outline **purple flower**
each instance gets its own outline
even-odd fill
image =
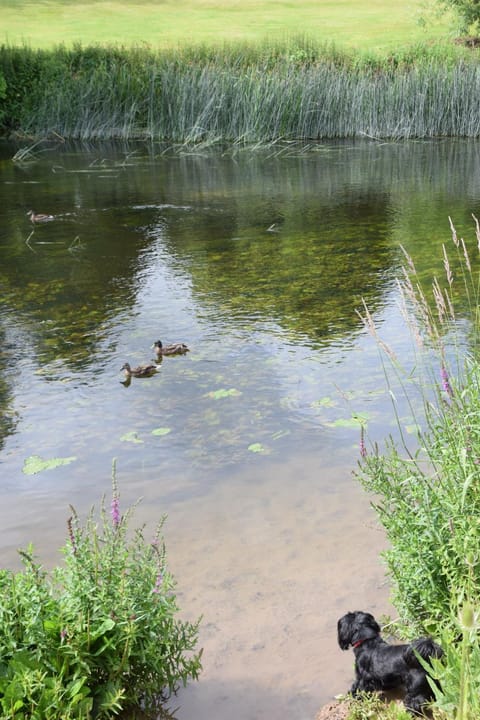
[[[160,591],[161,587],[163,583],[163,573],[159,572],[156,579],[155,585],[152,591],[154,594],[158,594]]]
[[[367,450],[365,445],[364,436],[364,427],[365,426],[361,425],[360,444],[360,454],[363,459],[367,456]]]
[[[116,459],[114,459],[112,463],[112,493],[111,510],[112,522],[115,530],[120,525],[121,519],[119,504],[119,497],[116,479]]]
[[[119,507],[119,499],[116,493],[113,496],[111,504],[111,511],[112,521],[115,528],[119,526],[121,519]]]
[[[440,373],[442,382],[442,387],[444,391],[449,397],[453,397],[453,391],[449,381],[449,378],[448,373],[444,365],[442,365]]]
[[[62,629],[60,632],[61,641],[63,642],[65,639],[67,635],[67,631],[66,629]]]
[[[73,520],[72,516],[68,518],[67,523],[69,537],[72,548],[73,554],[76,554],[77,550],[75,538],[73,530],[72,520]]]

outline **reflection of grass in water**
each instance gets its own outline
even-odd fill
[[[228,316],[254,328],[261,318],[277,324],[292,335],[292,343],[310,344],[314,347],[331,344],[336,338],[345,339],[345,332],[357,333],[360,327],[355,312],[363,295],[376,308],[381,301],[384,283],[375,280],[384,278],[395,257],[389,239],[390,212],[388,195],[382,193],[362,196],[352,205],[338,197],[333,208],[331,201],[308,199],[294,192],[291,198],[267,206],[252,199],[247,208],[238,209],[234,218],[223,219],[223,234],[228,230],[228,223],[232,221],[231,233],[237,233],[239,223],[248,223],[248,237],[239,237],[233,242],[223,239],[219,253],[219,242],[211,241],[211,228],[216,219],[208,214],[195,220],[185,217],[179,230],[185,266],[191,274],[193,295],[217,316]],[[279,232],[272,236],[266,232],[270,219],[281,211],[284,219]],[[198,263],[199,234],[205,254]]]

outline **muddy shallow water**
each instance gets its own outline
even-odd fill
[[[179,698],[180,718],[199,717],[222,718],[232,715],[243,718],[312,718],[323,703],[336,694],[345,691],[351,682],[352,657],[338,649],[336,642],[336,620],[347,610],[366,606],[378,614],[388,611],[387,590],[377,556],[382,541],[365,498],[339,479],[342,467],[331,467],[319,473],[317,457],[313,456],[272,468],[267,478],[253,476],[254,488],[235,476],[216,498],[214,507],[207,499],[195,502],[191,508],[178,508],[179,525],[190,524],[179,548],[171,545],[173,555],[190,559],[175,565],[183,589],[191,584],[202,589],[188,600],[189,611],[200,613],[208,608],[202,633],[205,650],[205,667],[201,682],[188,688]],[[208,559],[207,567],[199,566],[191,551],[193,545]],[[203,538],[207,527],[214,537]],[[349,496],[348,508],[345,502],[346,490]],[[325,485],[336,489],[325,492]],[[169,519],[177,517],[176,509]]]
[[[178,583],[178,600],[185,620],[203,615],[199,642],[204,649],[202,678],[181,691],[170,705],[179,720],[228,717],[257,720],[286,717],[310,720],[324,703],[347,689],[352,680],[352,653],[341,653],[336,642],[336,620],[346,611],[365,607],[378,616],[393,611],[388,603],[388,591],[378,554],[385,542],[364,494],[351,480],[349,468],[342,463],[320,468],[316,454],[249,471],[229,473],[228,481],[207,494],[169,504],[165,534],[169,563]],[[2,542],[11,550],[1,552],[4,565],[19,566],[13,548],[34,536],[37,550],[47,565],[61,561],[56,549],[65,541],[64,526],[68,511],[64,502],[52,502],[51,497],[25,494],[20,504],[2,501]],[[138,488],[145,499],[134,516],[153,528],[165,506],[148,487]],[[87,511],[88,501],[72,494],[77,509]],[[122,505],[128,503],[128,493],[122,493]]]
[[[0,509],[2,565],[19,567],[16,549],[32,541],[46,566],[59,562],[70,502],[83,515],[109,491],[112,459],[116,458],[122,508],[143,497],[135,517],[153,527],[166,512],[165,536],[170,568],[178,582],[178,599],[184,618],[203,616],[200,633],[204,668],[199,681],[182,690],[172,703],[178,720],[313,719],[321,705],[350,686],[353,658],[336,647],[336,619],[348,610],[366,609],[378,616],[392,611],[380,556],[385,541],[367,497],[353,476],[359,457],[360,422],[367,428],[367,446],[397,432],[379,352],[355,313],[365,298],[382,337],[409,368],[413,364],[412,344],[399,308],[395,278],[403,261],[400,243],[412,254],[422,278],[443,272],[442,242],[449,242],[449,214],[466,240],[473,235],[470,213],[480,214],[477,143],[469,141],[407,144],[337,143],[307,151],[170,154],[152,146],[54,147],[22,164],[13,162],[14,146],[0,146],[0,274],[2,312],[0,318]],[[186,357],[164,359],[156,377],[122,385],[121,365],[151,361],[151,344],[159,337],[166,342],[185,341],[192,349]],[[414,438],[415,419],[399,392],[397,410],[405,437]],[[49,224],[32,226],[25,214],[31,208],[55,216]]]

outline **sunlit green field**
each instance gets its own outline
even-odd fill
[[[303,35],[320,42],[332,42],[339,47],[375,50],[388,50],[418,42],[446,37],[452,26],[445,18],[437,19],[431,11],[426,19],[423,0],[413,0],[407,3],[394,0],[276,0],[148,0],[133,2],[129,0],[0,0],[0,42],[11,44],[26,43],[33,47],[47,48],[60,43],[71,44],[111,43],[128,45],[145,43],[154,47],[174,46],[180,43],[201,43],[214,44],[235,41],[257,41],[286,39]]]

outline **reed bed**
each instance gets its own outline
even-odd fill
[[[337,52],[334,47],[318,47],[307,43],[292,45],[231,47],[221,50],[201,48],[159,52],[113,48],[60,48],[50,51],[0,47],[0,76],[6,80],[6,91],[0,123],[5,133],[18,132],[41,137],[53,131],[64,138],[89,139],[130,139],[147,138],[178,143],[217,142],[268,143],[279,139],[298,140],[368,137],[401,139],[452,136],[475,137],[480,136],[480,65],[476,53],[422,51],[380,59]]]

